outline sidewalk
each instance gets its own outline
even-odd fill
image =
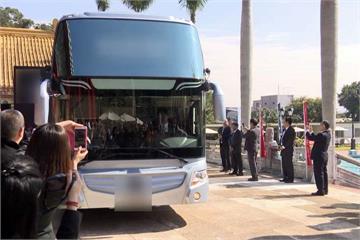
[[[292,184],[285,184],[267,175],[262,175],[259,182],[247,182],[248,176],[234,177],[219,172],[219,167],[209,164],[210,187],[208,203],[189,205],[175,205],[168,207],[157,207],[150,213],[115,213],[111,210],[89,210],[84,212],[82,228],[82,239],[99,239],[103,238],[124,239],[158,240],[183,240],[187,239],[198,240],[224,240],[229,239],[233,240],[250,239],[262,240],[271,239],[278,240],[307,239],[360,239],[360,190],[340,186],[330,185],[329,196],[319,197],[314,197],[309,194],[315,190],[315,185],[299,182]]]

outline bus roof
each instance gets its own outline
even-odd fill
[[[63,16],[60,20],[61,21],[72,19],[123,19],[134,20],[155,21],[160,21],[169,22],[180,23],[184,24],[193,25],[191,21],[183,19],[176,18],[172,16],[167,17],[159,16],[138,15],[132,14],[125,14],[105,13],[101,13],[97,12],[93,13],[89,12],[85,12],[82,14],[71,14]]]

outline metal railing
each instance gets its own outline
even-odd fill
[[[351,157],[337,153],[335,154],[337,161],[337,165],[338,165],[336,173],[336,182],[357,188],[359,188],[360,186],[360,176],[358,173],[350,171],[344,168],[338,166],[343,161],[351,164],[355,166],[360,167],[360,161],[357,160]]]
[[[336,154],[336,158],[339,160],[347,162],[359,167],[360,167],[360,161],[358,161],[355,159],[351,157],[337,153]]]

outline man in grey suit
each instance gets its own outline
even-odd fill
[[[256,164],[257,148],[257,135],[255,129],[258,123],[255,119],[251,119],[250,122],[250,129],[248,129],[244,126],[245,131],[246,129],[245,138],[245,145],[244,149],[247,151],[247,155],[249,163],[249,165],[252,177],[247,180],[250,181],[258,181],[258,176]]]

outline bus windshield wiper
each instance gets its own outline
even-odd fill
[[[169,157],[174,158],[180,161],[180,162],[185,164],[190,163],[187,160],[183,158],[170,153],[166,151],[154,148],[151,148],[151,150],[161,153]],[[180,166],[183,167],[183,164]]]

